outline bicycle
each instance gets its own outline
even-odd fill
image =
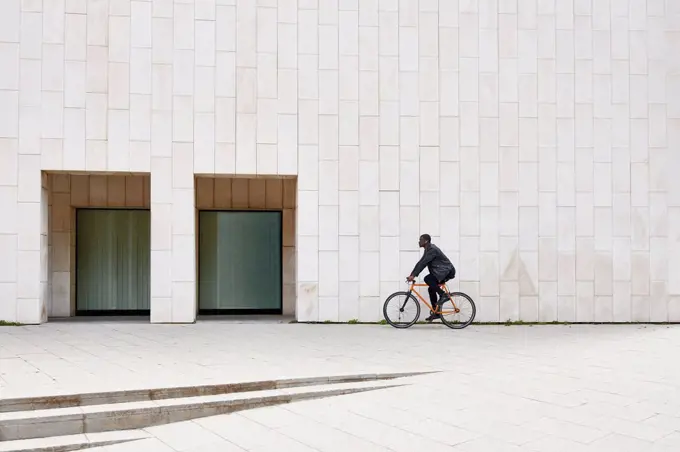
[[[462,329],[471,324],[475,317],[476,313],[476,307],[474,302],[471,297],[462,292],[449,292],[445,281],[439,285],[450,298],[441,306],[437,306],[436,311],[416,289],[418,287],[427,287],[427,284],[410,282],[410,287],[408,291],[399,291],[392,294],[385,300],[383,308],[383,314],[386,321],[393,327],[403,329],[408,328],[415,324],[419,319],[421,310],[420,304],[413,293],[435,314],[440,314],[440,318],[447,327],[454,329]],[[392,300],[396,300],[396,306],[398,315],[397,320],[388,314],[388,308]],[[469,312],[469,318],[462,321],[457,317],[465,311]],[[415,315],[407,317],[406,311],[414,310]],[[403,321],[402,322],[402,315],[409,320]],[[400,297],[404,297],[404,301],[400,302]],[[469,307],[465,308],[462,307],[467,303]],[[446,318],[450,315],[455,318]]]

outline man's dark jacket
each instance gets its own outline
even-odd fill
[[[412,276],[417,276],[427,267],[430,274],[437,278],[438,281],[443,281],[449,276],[453,277],[455,270],[453,265],[441,250],[435,245],[430,243],[425,248],[425,252],[412,271]]]

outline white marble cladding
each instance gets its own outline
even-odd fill
[[[193,212],[194,174],[298,175],[297,314],[298,320],[378,320],[384,296],[399,288],[418,256],[417,235],[427,231],[454,261],[459,271],[456,285],[477,299],[479,321],[680,321],[680,67],[680,2],[672,0],[225,0],[1,0],[0,13],[0,319],[34,323],[44,321],[46,206],[40,171],[151,173],[153,290],[154,321],[193,321],[195,303],[194,228],[181,218]]]

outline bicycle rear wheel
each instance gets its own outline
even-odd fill
[[[393,327],[402,329],[410,327],[417,322],[420,316],[420,305],[411,292],[395,292],[386,299],[383,308],[383,314],[386,321]]]
[[[454,329],[463,329],[472,323],[476,315],[476,307],[474,302],[467,294],[460,292],[450,292],[450,298],[441,307],[441,321],[448,327]]]

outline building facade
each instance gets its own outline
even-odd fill
[[[589,322],[680,321],[680,47],[680,1],[647,0],[1,0],[0,11],[0,320],[35,324],[56,317],[110,313],[150,313],[151,322],[193,323],[198,313],[260,312],[293,315],[298,321],[379,321],[384,297],[399,288],[419,257],[418,234],[429,233],[459,269],[454,284],[477,300],[478,321],[562,321]]]

